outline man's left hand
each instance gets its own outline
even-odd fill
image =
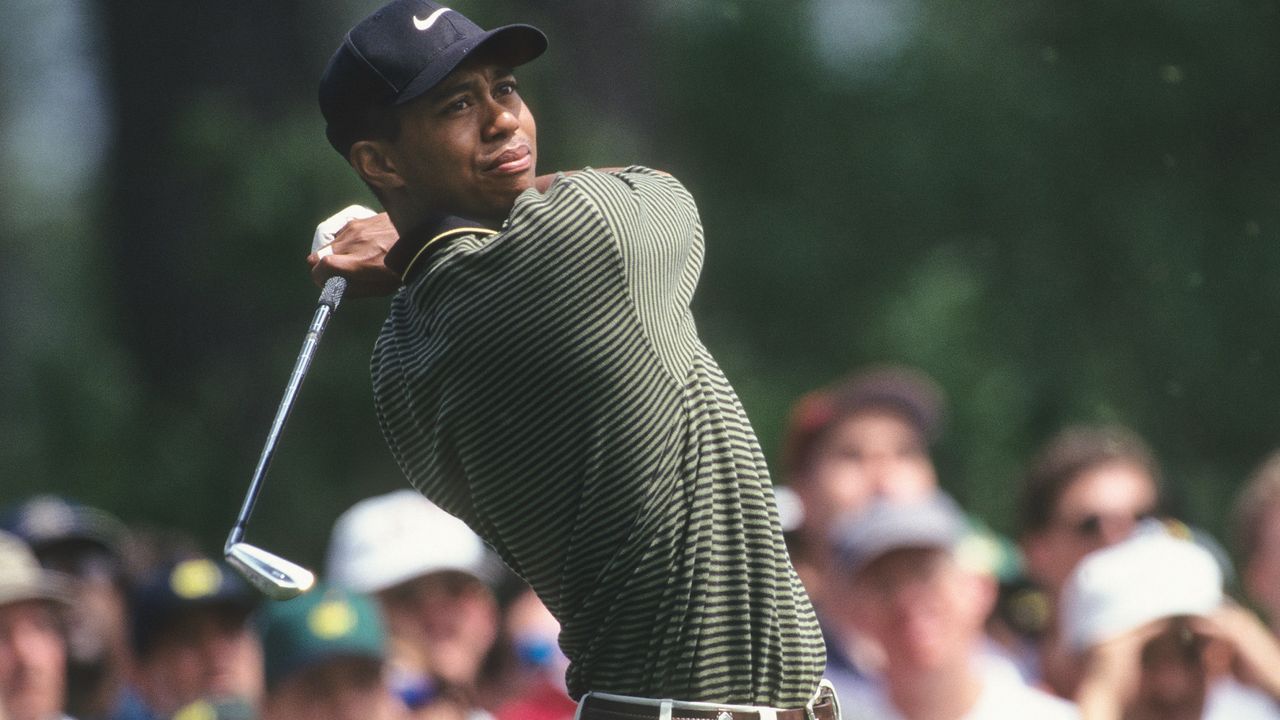
[[[400,237],[386,214],[382,213],[368,218],[350,220],[335,234],[333,242],[306,257],[313,281],[321,287],[330,276],[341,275],[348,280],[346,296],[353,297],[386,296],[395,292],[401,284],[400,277],[385,265],[385,255]]]

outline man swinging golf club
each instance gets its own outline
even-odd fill
[[[319,86],[328,139],[378,197],[389,216],[351,222],[309,260],[316,281],[341,274],[354,294],[396,293],[373,353],[372,374],[378,417],[392,452],[413,486],[476,530],[530,584],[561,623],[568,687],[586,720],[662,718],[837,719],[836,699],[820,681],[825,656],[813,610],[785,552],[765,462],[742,407],[725,377],[697,336],[689,307],[704,252],[702,229],[693,199],[675,178],[641,167],[536,177],[536,129],[511,70],[543,53],[546,37],[526,24],[484,31],[461,14],[426,0],[394,0],[353,27],[330,61]]]

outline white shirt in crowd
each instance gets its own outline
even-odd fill
[[[1280,720],[1280,706],[1269,695],[1254,687],[1242,684],[1232,679],[1215,682],[1207,694],[1203,720]]]
[[[957,720],[1064,720],[1078,720],[1079,716],[1072,703],[1027,685],[1013,665],[1002,659],[983,657],[981,663],[982,690],[974,706]],[[906,720],[887,695],[883,685],[874,681],[857,680],[836,685],[842,708],[843,720]]]

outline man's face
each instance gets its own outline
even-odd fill
[[[806,521],[823,539],[833,520],[843,515],[861,512],[876,498],[909,501],[918,500],[932,493],[937,485],[936,473],[924,440],[917,428],[898,413],[886,409],[868,408],[850,415],[829,429],[815,449],[813,458],[803,476],[793,486],[804,504]]]
[[[383,680],[383,663],[373,658],[339,656],[303,670],[283,680],[268,696],[264,704],[263,720],[408,720],[408,709],[390,690]]]
[[[247,611],[241,608],[215,606],[195,608],[174,619],[138,665],[139,686],[152,709],[164,715],[201,698],[236,698],[254,702],[260,697],[262,678],[262,654],[258,638],[249,625]]]
[[[496,640],[500,619],[496,601],[488,587],[475,577],[457,571],[442,571],[428,574],[383,591],[378,595],[390,633],[395,639],[409,644],[418,650],[427,672],[438,678],[465,686],[475,682],[485,658]]]
[[[108,551],[98,545],[75,541],[54,544],[38,551],[41,566],[67,574],[73,581],[74,604],[68,619],[68,649],[72,662],[87,665],[117,661],[128,652],[127,622],[128,614],[126,596],[117,579],[120,572],[118,562]]]
[[[1142,652],[1142,668],[1137,697],[1123,715],[1128,720],[1196,720],[1202,716],[1207,690],[1207,674],[1204,656],[1206,641],[1190,632],[1178,622],[1173,621],[1164,632],[1147,643]]]
[[[844,604],[847,620],[882,647],[887,661],[886,672],[906,674],[953,671],[968,660],[981,634],[984,620],[993,603],[994,589],[991,580],[962,567],[950,551],[934,548],[907,548],[891,551],[870,563],[849,581],[849,602]]]
[[[463,63],[428,94],[405,105],[401,110],[399,138],[392,144],[392,157],[413,203],[422,211],[442,212],[494,224],[506,219],[518,194],[531,187],[536,176],[536,123],[519,95],[513,71],[479,55]]]
[[[1246,558],[1242,574],[1246,590],[1250,598],[1262,608],[1274,628],[1280,628],[1280,503],[1274,503],[1263,512],[1256,544],[1250,557]]]
[[[7,710],[9,720],[42,720],[60,716],[64,699],[66,650],[59,621],[53,608],[47,601],[31,600],[0,606],[0,711]]]
[[[1090,468],[1072,481],[1060,497],[1048,527],[1024,539],[1024,548],[1030,574],[1056,595],[1076,565],[1089,552],[1118,543],[1128,537],[1142,518],[1156,513],[1157,493],[1155,482],[1142,467],[1126,461],[1114,461]]]

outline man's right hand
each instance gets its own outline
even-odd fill
[[[317,286],[322,286],[329,277],[339,274],[348,280],[346,297],[386,296],[394,293],[401,285],[400,277],[385,265],[384,259],[387,253],[400,237],[386,214],[382,213],[371,217],[351,220],[336,234],[333,242],[319,251],[311,253],[307,258],[312,278]]]
[[[1083,666],[1080,670],[1080,681],[1074,696],[1082,720],[1120,720],[1139,694],[1143,672],[1142,659],[1143,647],[1170,627],[1170,620],[1165,617],[1096,644],[1082,656]]]

